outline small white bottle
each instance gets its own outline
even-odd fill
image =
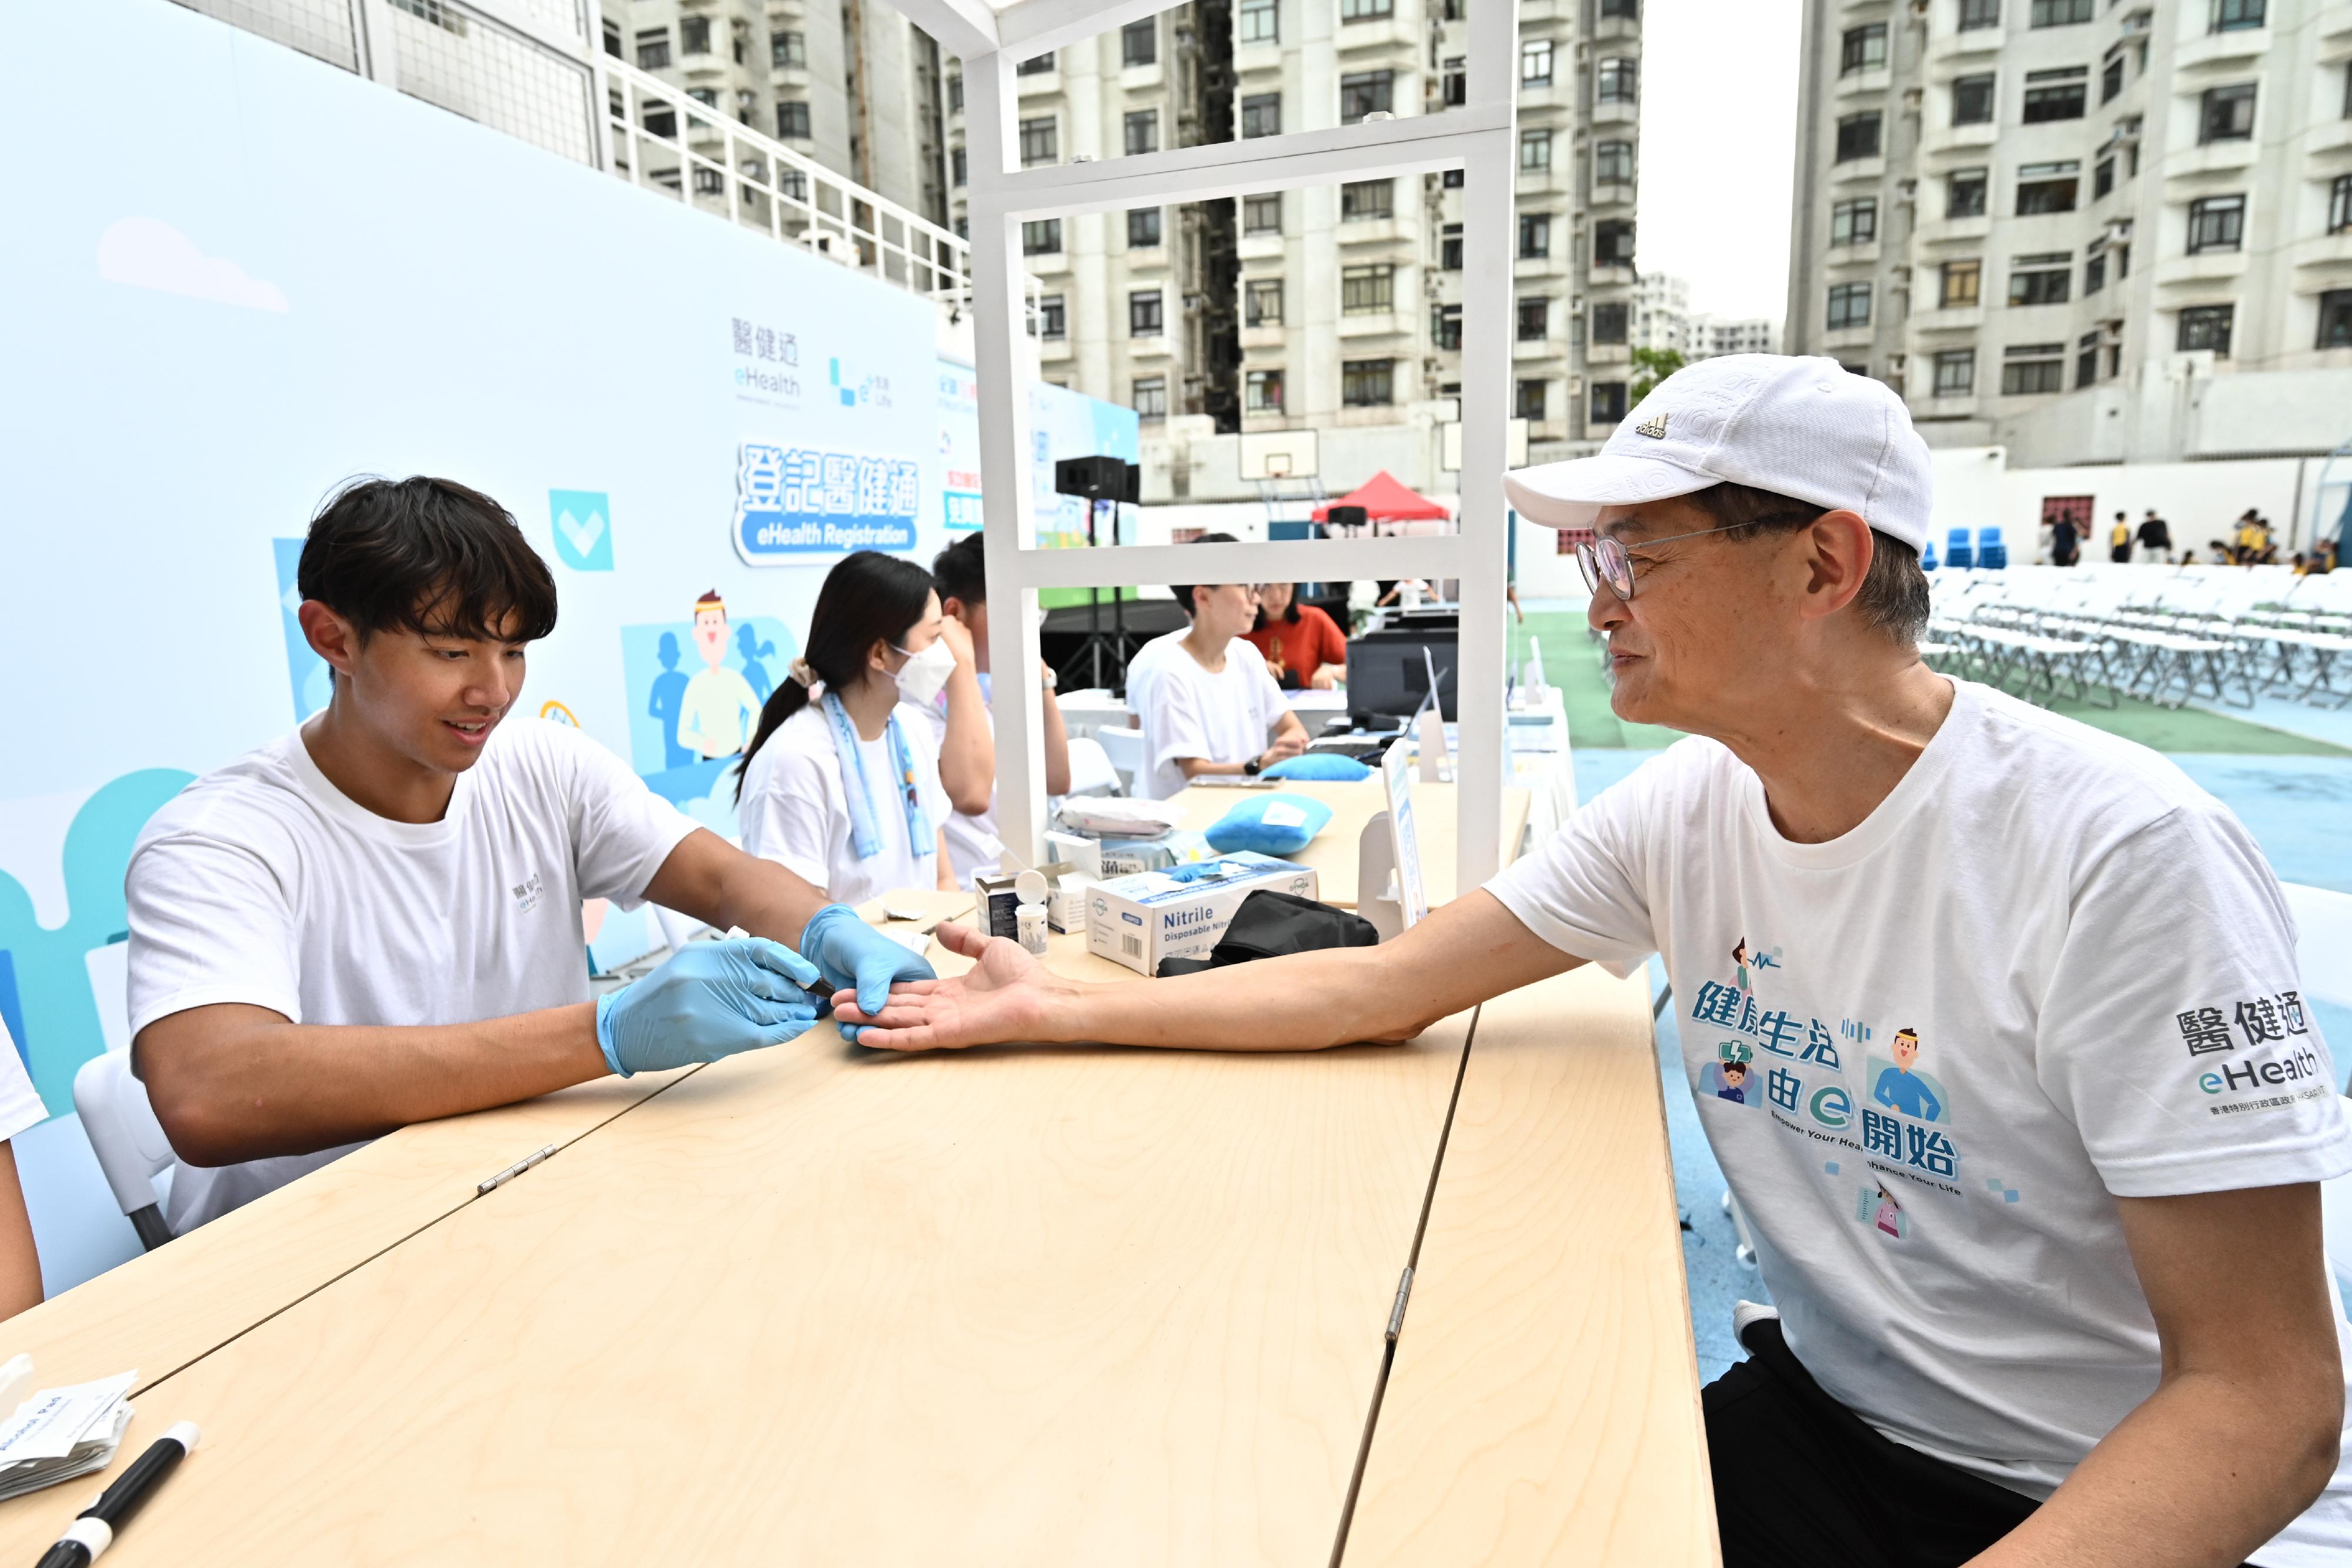
[[[1022,904],[1016,907],[1017,938],[1020,946],[1034,955],[1044,956],[1047,951],[1047,906],[1042,904]]]

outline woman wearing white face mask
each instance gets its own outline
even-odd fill
[[[968,636],[945,622],[929,574],[917,565],[868,550],[846,556],[827,576],[812,614],[804,654],[764,705],[738,779],[738,809],[744,850],[782,864],[824,890],[832,900],[855,905],[893,888],[956,887],[941,827],[956,803],[940,779],[942,750],[922,712],[949,688],[981,722]]]

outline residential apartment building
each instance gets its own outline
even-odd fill
[[[1730,354],[1779,352],[1780,325],[1768,318],[1724,318],[1700,314],[1689,319],[1684,355],[1687,361]]]
[[[1686,279],[1675,275],[1655,272],[1642,274],[1637,287],[1633,347],[1676,353],[1686,362],[1725,354],[1777,352],[1778,324],[1766,318],[1734,319],[1693,311],[1690,305],[1690,287]]]
[[[1024,226],[1024,250],[1044,289],[1043,374],[1076,389],[1134,407],[1148,420],[1200,415],[1220,432],[1389,425],[1457,395],[1460,377],[1462,175],[1383,178],[1186,206],[1042,220]],[[1438,113],[1465,101],[1467,26],[1458,0],[1199,0],[1023,65],[1016,78],[1021,158],[1032,166],[1313,130],[1379,117]],[[1633,243],[1641,28],[1638,0],[1524,0],[1518,57],[1513,409],[1538,444],[1601,439],[1624,413],[1634,310]],[[951,71],[947,102],[951,214],[962,224],[965,167],[960,82]]]
[[[2292,433],[2271,415],[2238,421],[2231,439],[2295,450],[2352,433],[2352,3],[2330,0],[1807,0],[1788,326],[1791,351],[1824,353],[1899,388],[1931,440],[1958,444],[2063,429],[2077,449],[2057,461],[2218,455],[2210,411],[2225,403],[2272,407],[2245,372],[2329,372],[2309,385],[2335,387],[2334,436],[2323,407],[2311,407]],[[2052,423],[2051,405],[2080,393],[2075,412]]]

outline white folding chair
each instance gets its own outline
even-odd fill
[[[1119,773],[1104,745],[1091,737],[1074,737],[1067,741],[1070,777],[1068,795],[1119,794],[1123,788]]]
[[[1139,788],[1145,772],[1142,731],[1136,727],[1104,727],[1097,729],[1094,736],[1129,794]]]
[[[121,1212],[130,1220],[144,1248],[151,1250],[173,1239],[163,1216],[152,1179],[173,1164],[174,1154],[152,1110],[143,1085],[131,1074],[129,1051],[110,1051],[93,1058],[78,1070],[71,1091],[79,1121]]]
[[[2281,883],[2297,926],[2297,957],[2305,996],[2352,1007],[2352,964],[2346,956],[2352,951],[2352,894],[2292,883]],[[2327,1255],[2347,1292],[2352,1294],[2352,1174],[2322,1184],[2324,1230]],[[2343,1104],[2347,1116],[2352,1118],[2352,1097]]]
[[[670,952],[674,955],[683,951],[686,945],[708,927],[701,922],[656,904],[650,904],[656,924]]]

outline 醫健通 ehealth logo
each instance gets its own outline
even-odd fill
[[[2272,995],[2258,996],[2236,1002],[2233,1014],[2226,1018],[2220,1007],[2193,1008],[2177,1015],[2177,1026],[2191,1057],[2236,1050],[2240,1032],[2248,1049],[2307,1034],[2309,1027],[2300,992],[2290,990]]]
[[[519,913],[527,914],[535,909],[541,901],[543,892],[541,876],[534,871],[523,881],[512,885],[511,891],[517,901]]]

